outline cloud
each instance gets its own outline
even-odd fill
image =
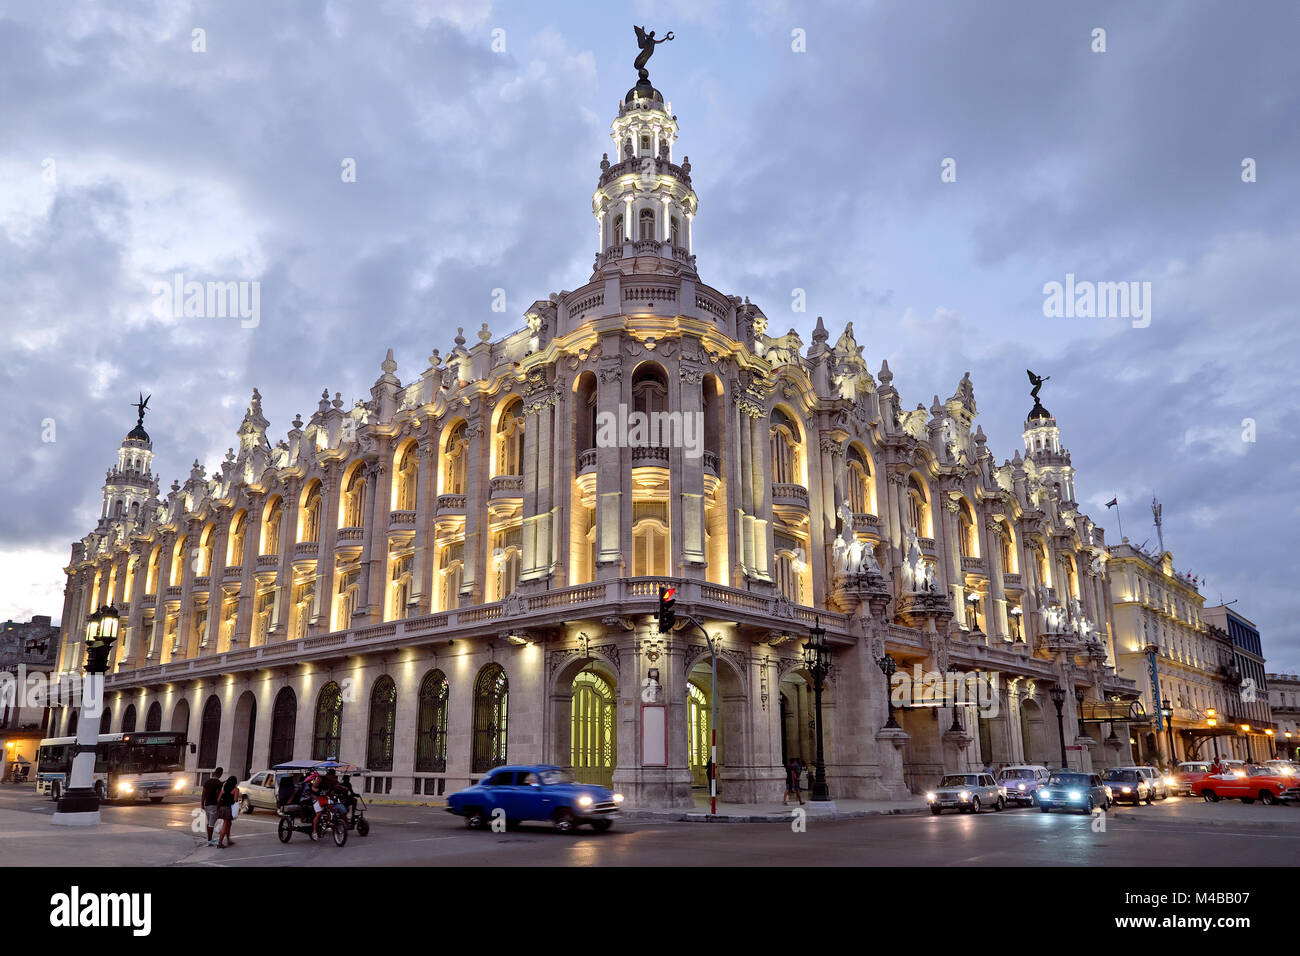
[[[673,3],[638,2],[637,21],[677,36],[651,59],[652,79],[674,105],[701,206],[693,231],[703,281],[761,305],[777,333],[794,326],[808,343],[818,314],[834,336],[850,320],[873,370],[887,356],[905,407],[947,396],[970,369],[989,446],[1000,460],[1017,449],[1028,401],[1025,367],[1053,376],[1043,392],[1079,471],[1078,488],[1114,540],[1113,516],[1099,504],[1119,494],[1131,538],[1147,537],[1146,502],[1158,492],[1178,566],[1197,569],[1262,626],[1270,660],[1300,671],[1300,646],[1285,611],[1292,559],[1278,525],[1296,513],[1299,323],[1300,194],[1288,187],[1300,140],[1300,72],[1281,2],[1239,11],[1199,0],[1164,9],[1110,1],[1075,10],[1013,0],[991,6],[953,1],[925,14],[901,4]],[[289,5],[140,2],[115,8],[87,1],[10,7],[0,17],[0,80],[8,94],[0,160],[0,328],[10,346],[0,372],[6,403],[0,550],[8,562],[0,616],[58,612],[62,562],[99,515],[99,487],[138,390],[155,393],[149,423],[164,488],[196,459],[217,466],[255,384],[277,434],[327,388],[348,403],[367,391],[389,346],[405,381],[419,374],[432,348],[447,350],[457,327],[507,332],[530,301],[586,281],[596,240],[589,203],[617,101],[632,83],[635,48],[625,11],[583,6],[420,0]],[[150,311],[152,283],[180,272],[191,278],[261,282],[263,318],[254,330],[219,320],[161,319]],[[1118,320],[1046,320],[1041,286],[1068,273],[1100,281],[1150,280],[1154,309],[1149,329]],[[1089,51],[1092,27],[1108,28],[1107,53]],[[1240,181],[1244,156],[1258,161],[1258,183]],[[956,159],[957,182],[939,181],[943,158]],[[493,289],[506,289],[507,315],[491,312]],[[804,289],[808,311],[790,312],[793,288]],[[194,28],[206,30],[206,53],[191,51]],[[804,30],[806,53],[791,49],[792,29]],[[1240,441],[1245,418],[1255,421],[1255,442]],[[341,180],[344,161],[355,161],[356,183]]]

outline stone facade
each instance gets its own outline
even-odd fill
[[[905,410],[887,363],[871,373],[850,322],[834,341],[819,317],[808,347],[794,330],[773,337],[758,305],[707,286],[697,272],[691,225],[698,206],[688,161],[674,162],[677,119],[646,80],[630,90],[612,126],[616,162],[602,161],[593,206],[599,240],[592,275],[582,287],[533,302],[520,330],[496,339],[485,325],[470,345],[463,334],[405,383],[390,351],[368,398],[348,408],[336,392],[274,444],[255,389],[233,447],[213,475],[198,465],[160,499],[144,457],[148,435],[124,441],[117,470],[138,469],[134,484],[110,474],[101,526],[72,547],[65,608],[65,665],[78,661],[84,615],[99,603],[116,603],[126,623],[108,682],[111,729],[133,722],[189,731],[196,771],[218,763],[239,773],[280,758],[333,755],[368,764],[384,794],[442,793],[463,786],[496,761],[557,763],[624,791],[630,805],[687,805],[703,782],[713,692],[708,647],[692,625],[659,635],[653,618],[660,586],[677,586],[679,611],[696,617],[716,643],[720,794],[732,802],[778,798],[786,758],[813,759],[813,697],[799,647],[819,621],[835,656],[822,705],[832,796],[887,799],[929,786],[942,770],[1027,761],[1092,767],[1127,759],[1129,732],[1119,715],[1138,692],[1115,673],[1105,537],[1075,502],[1073,469],[1054,418],[1037,404],[1024,426],[1025,449],[999,465],[987,447],[969,374],[946,400]],[[886,652],[902,674],[977,674],[992,703],[969,708],[948,695],[898,708],[899,729],[887,728]],[[1059,735],[1047,692],[1064,688]]]

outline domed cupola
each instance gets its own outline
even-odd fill
[[[1054,485],[1058,487],[1062,501],[1073,503],[1077,500],[1075,496],[1074,475],[1069,452],[1061,443],[1060,432],[1055,419],[1039,400],[1038,392],[1050,376],[1042,377],[1028,371],[1032,386],[1031,395],[1034,402],[1025,423],[1023,435],[1026,451],[1026,459],[1033,462],[1049,486]]]
[[[639,81],[628,91],[611,126],[613,161],[606,152],[600,165],[601,173],[591,206],[598,225],[598,248],[594,272],[683,272],[695,275],[691,227],[699,204],[691,183],[689,159],[676,163],[674,153],[678,130],[677,121],[662,93],[650,83],[645,65],[657,44],[672,39],[672,32],[656,40],[654,32],[636,28],[641,53],[635,60]]]
[[[103,501],[100,519],[100,530],[116,522],[134,523],[141,520],[143,508],[150,497],[157,494],[158,486],[152,467],[154,454],[150,437],[142,424],[150,399],[142,394],[136,404],[137,422],[120,444],[117,463],[107,474],[103,489]]]

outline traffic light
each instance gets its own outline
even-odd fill
[[[670,632],[675,622],[675,601],[676,587],[659,587],[658,620],[658,629],[661,634]]]

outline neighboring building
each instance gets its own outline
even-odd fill
[[[66,661],[77,660],[87,611],[111,600],[123,614],[103,727],[185,729],[198,746],[191,770],[223,765],[236,774],[291,758],[339,756],[368,766],[374,790],[402,797],[457,789],[502,762],[551,761],[623,790],[632,805],[688,805],[705,780],[712,710],[709,648],[692,626],[660,636],[653,618],[660,586],[676,585],[680,606],[718,639],[719,788],[727,801],[776,799],[787,757],[814,758],[812,686],[799,649],[818,620],[827,631],[835,665],[824,696],[827,769],[835,797],[885,798],[930,785],[943,770],[1019,761],[1095,766],[1128,760],[1133,684],[1114,675],[1105,537],[1075,502],[1074,471],[1054,418],[1036,401],[1024,428],[1025,451],[998,465],[986,444],[969,375],[948,399],[905,411],[887,363],[872,376],[850,323],[834,343],[819,318],[808,349],[795,332],[771,337],[759,306],[708,287],[697,273],[691,225],[698,209],[689,160],[676,161],[678,119],[644,77],[622,102],[611,129],[616,161],[602,160],[593,205],[599,233],[593,273],[581,287],[533,302],[521,329],[495,341],[486,326],[403,384],[390,351],[368,398],[347,409],[337,393],[273,444],[256,389],[227,458],[212,476],[198,465],[160,501],[142,422],[124,439],[104,490],[104,520],[71,550],[65,610]],[[899,711],[900,730],[886,727],[885,653],[905,672],[978,674],[998,688],[990,708],[966,707],[949,695]],[[674,416],[672,441],[645,440],[631,414]],[[1058,737],[1057,705],[1069,738]]]
[[[37,743],[43,736],[50,719],[50,709],[46,706],[29,706],[28,694],[23,693],[29,685],[27,678],[43,678],[52,671],[58,658],[60,643],[60,628],[47,616],[34,616],[29,622],[6,621],[0,628],[0,733],[3,737],[4,775],[10,772],[15,761],[34,762]]]
[[[1110,550],[1111,590],[1119,674],[1136,682],[1150,723],[1134,736],[1138,760],[1167,764],[1214,754],[1216,746],[1222,756],[1237,756],[1230,739],[1236,731],[1224,721],[1237,711],[1236,678],[1233,649],[1225,635],[1217,635],[1207,626],[1196,579],[1175,570],[1172,554],[1141,551],[1125,539]],[[1173,753],[1171,761],[1170,735],[1160,711],[1162,703],[1172,707]],[[1153,654],[1159,695],[1153,692],[1151,673]]]
[[[1236,709],[1230,713],[1230,720],[1243,736],[1246,757],[1258,761],[1271,759],[1273,752],[1273,737],[1277,730],[1270,707],[1265,659],[1263,655],[1261,635],[1253,623],[1227,605],[1205,608],[1204,615],[1206,621],[1227,632],[1233,647],[1236,667],[1241,679]]]
[[[1300,674],[1266,674],[1271,712],[1276,724],[1274,742],[1278,756],[1287,759],[1296,759],[1300,754]]]

